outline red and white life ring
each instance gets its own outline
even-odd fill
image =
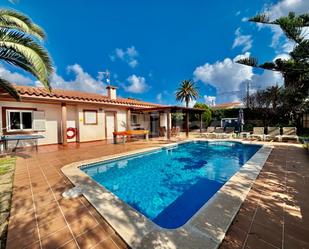
[[[77,132],[76,128],[70,127],[68,128],[67,129],[67,139],[71,139],[75,137],[76,136],[76,132]]]

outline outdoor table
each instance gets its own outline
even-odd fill
[[[35,142],[36,150],[38,150],[38,139],[46,138],[42,135],[5,135],[0,137],[0,142],[4,144],[4,151],[7,151],[8,149],[8,142],[11,141],[16,141],[16,144],[13,150],[11,151],[15,152],[17,148],[20,141],[23,140],[34,140]]]

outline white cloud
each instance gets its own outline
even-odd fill
[[[129,85],[123,85],[123,87],[125,90],[125,91],[133,93],[142,93],[148,90],[149,88],[148,84],[146,82],[145,78],[140,76],[136,76],[135,73],[127,78],[127,80],[129,83]]]
[[[204,98],[205,105],[206,104],[209,106],[215,106],[216,104],[216,96],[212,96],[205,95],[203,96]]]
[[[245,52],[249,50],[252,46],[252,36],[250,35],[243,35],[240,28],[237,28],[235,32],[235,37],[236,35],[232,48],[241,47],[243,47],[242,52]]]
[[[192,108],[196,103],[198,101],[194,100],[190,100],[188,104],[188,107]],[[186,102],[184,101],[180,104],[182,104],[182,106],[186,106]]]
[[[116,48],[114,52],[109,56],[111,60],[111,61],[115,61],[118,59],[128,64],[131,68],[135,68],[139,63],[137,59],[139,55],[138,51],[136,50],[134,46],[132,46],[125,49],[120,48]]]
[[[33,84],[33,80],[29,77],[27,77],[19,73],[10,71],[9,69],[5,68],[3,64],[0,64],[0,77],[7,80],[8,81],[14,84],[21,85],[29,85]]]
[[[158,102],[158,103],[162,103],[163,102],[162,97],[163,99],[162,93],[158,93],[160,94],[157,94],[156,99]]]
[[[106,85],[101,79],[99,73],[97,79],[92,77],[91,75],[84,71],[82,67],[78,64],[76,64],[67,66],[67,73],[73,73],[74,76],[72,80],[66,80],[55,72],[52,75],[50,80],[52,88],[57,88],[71,90],[75,90],[87,92],[92,92],[102,94],[106,93],[105,89]],[[0,76],[15,84],[20,85],[30,85],[43,86],[40,82],[24,75],[20,73],[10,71],[1,64],[0,65]]]
[[[222,61],[218,61],[212,64],[208,63],[201,66],[197,67],[193,73],[195,80],[199,80],[205,83],[216,87],[217,93],[216,101],[220,103],[223,102],[227,102],[238,101],[244,97],[244,93],[246,89],[246,81],[250,81],[251,87],[255,89],[263,89],[269,86],[277,83],[282,84],[283,80],[280,73],[265,70],[262,74],[254,74],[252,68],[247,66],[241,65],[234,62],[240,59],[251,55],[248,51],[246,54],[236,56],[234,59],[227,58]]]
[[[268,5],[261,11],[267,14],[270,18],[272,20],[285,16],[290,12],[294,12],[297,14],[301,14],[309,12],[309,0],[283,0],[276,3],[277,4]],[[277,50],[277,53],[287,52],[291,51],[294,44],[286,38],[283,38],[283,33],[279,26],[273,25],[264,25],[261,27],[270,27],[273,33],[272,41],[270,46]],[[309,29],[305,28],[303,31],[307,38],[309,36],[308,33]]]
[[[280,59],[285,60],[287,60],[291,58],[289,54],[283,53],[281,54],[276,55],[276,57],[272,60],[274,61],[280,58]]]
[[[165,90],[164,91],[157,94],[156,97],[157,102],[161,104],[166,102],[165,99],[166,96],[167,98],[170,94]]]
[[[57,74],[57,72],[54,73],[51,78],[51,86],[54,88],[58,88],[70,90],[76,90],[80,91],[97,93],[101,94],[105,94],[106,90],[105,89],[106,85],[103,81],[102,76],[101,78],[100,73],[98,73],[97,78],[92,77],[89,73],[85,72],[82,67],[78,64],[73,64],[75,65],[69,65],[67,68],[67,72],[68,74],[72,73],[75,77],[71,80],[66,80],[61,76]]]
[[[241,11],[237,11],[235,14],[235,16],[239,16],[241,13]]]

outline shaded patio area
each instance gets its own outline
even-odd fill
[[[168,141],[140,141],[124,144],[108,144],[101,142],[70,144],[66,147],[60,145],[44,146],[39,147],[39,152],[18,152],[14,184],[12,206],[8,232],[7,248],[126,248],[128,247],[117,234],[83,197],[67,200],[62,198],[61,193],[73,186],[62,173],[60,169],[65,165],[74,162],[137,149],[157,146]],[[302,148],[276,145],[228,232],[221,248],[309,248],[309,203],[306,199],[309,189],[309,156]]]

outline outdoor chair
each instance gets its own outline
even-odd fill
[[[250,136],[250,138],[257,138],[261,140],[264,140],[265,135],[264,132],[264,127],[255,127],[253,128],[253,132]]]
[[[160,127],[159,130],[159,137],[164,137],[166,134],[166,127],[164,126],[162,127]]]
[[[267,130],[267,135],[264,136],[264,139],[270,141],[268,140],[273,140],[278,139],[279,141],[280,132],[280,128],[278,127],[268,127]]]
[[[173,127],[171,130],[171,136],[173,137],[177,137],[179,135],[180,129],[179,127]]]
[[[283,141],[285,139],[283,138],[290,139],[296,139],[294,140],[299,141],[299,137],[297,135],[297,128],[295,127],[283,127],[283,131],[281,136],[279,136],[279,141]]]

